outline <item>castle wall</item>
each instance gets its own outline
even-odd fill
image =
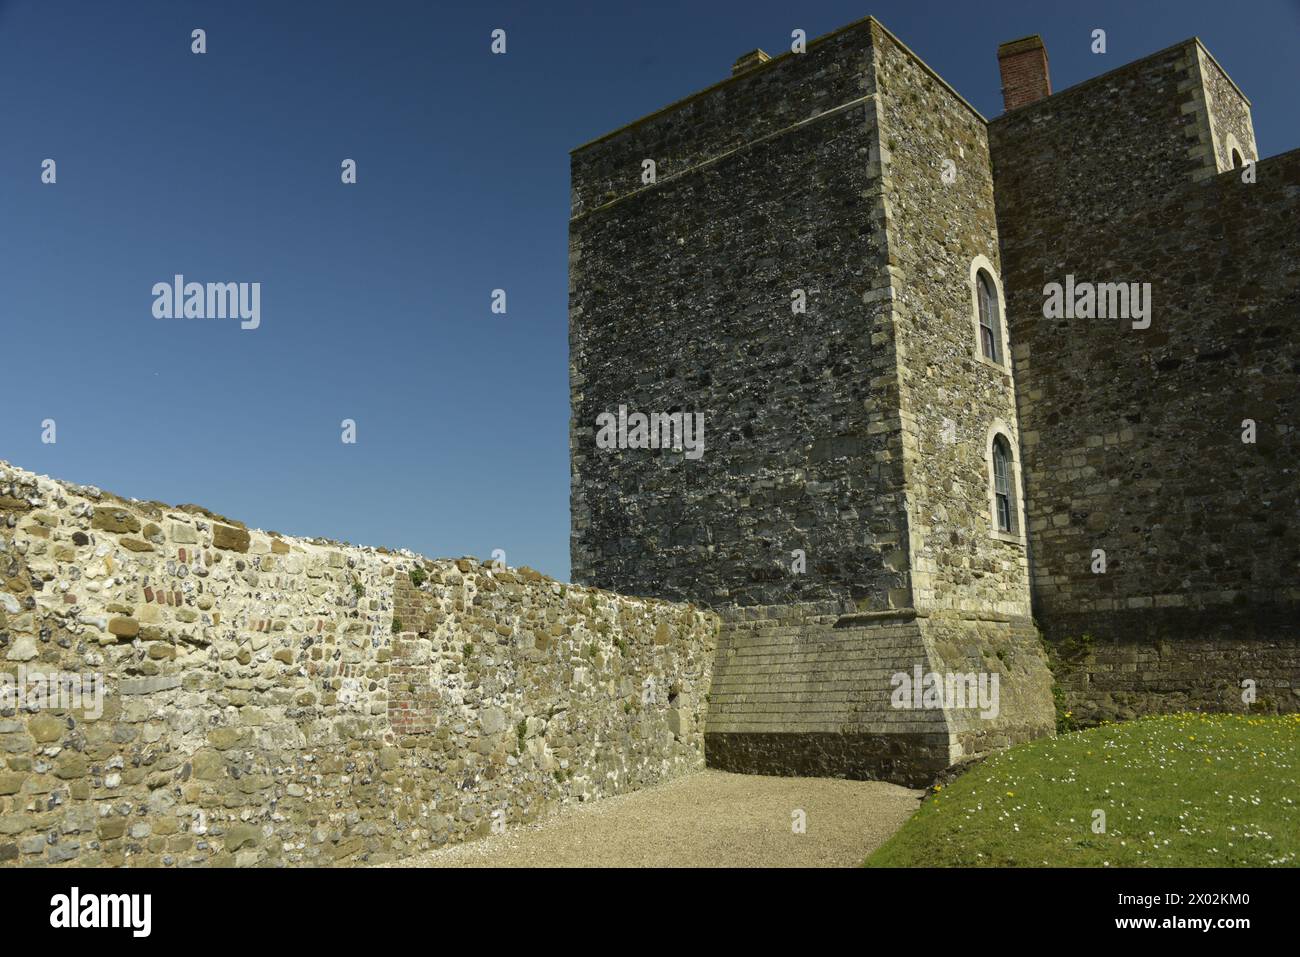
[[[1199,66],[1199,44],[1187,41],[990,120],[988,127],[1006,289],[1011,290],[1018,263],[1045,256],[1069,242],[1074,229],[1099,227],[1198,176],[1212,175],[1216,172]]]
[[[1075,133],[1045,123],[1037,128],[1038,152],[1022,151],[1027,129],[1009,135],[1015,115],[993,125],[997,195],[1020,406],[1037,617],[1052,644],[1093,636],[1086,653],[1075,646],[1074,674],[1066,682],[1069,703],[1084,720],[1194,707],[1243,709],[1241,682],[1255,680],[1259,708],[1295,710],[1300,679],[1297,495],[1297,350],[1293,328],[1300,300],[1300,151],[1260,161],[1254,183],[1243,183],[1240,169],[1197,182],[1169,182],[1140,201],[1114,205],[1101,187],[1094,205],[1109,209],[1106,222],[1061,224],[1041,214],[1076,189],[1075,174],[1050,158],[1052,149],[1064,151]],[[1064,281],[1068,273],[1078,281],[1151,283],[1153,305],[1149,329],[1134,329],[1128,320],[1043,318],[1044,284]],[[1106,573],[1094,573],[1093,549],[1105,551]],[[1243,422],[1255,422],[1256,442],[1243,443]]]
[[[1190,607],[1163,607],[1068,613],[1055,616],[1047,627],[1065,643],[1052,646],[1060,659],[1055,667],[1062,695],[1062,706],[1076,723],[1087,725],[1103,720],[1127,720],[1148,715],[1196,710],[1282,714],[1300,709],[1297,692],[1300,687],[1300,644],[1295,603],[1268,602],[1239,607],[1204,605],[1193,600]],[[1094,640],[1081,646],[1072,640],[1086,634]]]
[[[631,790],[703,766],[703,721],[718,620],[694,608],[560,584],[527,569],[497,569],[466,560],[446,561],[251,530],[201,509],[122,500],[93,489],[60,483],[0,464],[0,689],[10,689],[0,700],[0,865],[177,866],[375,863],[485,834],[494,826],[533,821],[563,804]],[[85,676],[85,698],[16,708],[15,681],[34,672]],[[93,675],[101,675],[102,709],[93,706]]]
[[[981,259],[995,278],[1000,276],[998,238],[985,121],[886,33],[879,30],[875,63],[880,91],[889,248],[906,481],[908,495],[913,597],[915,607],[994,611],[1023,618],[1029,614],[1028,562],[1022,535],[996,536],[989,496],[988,435],[996,423],[1004,427],[1014,449],[1018,443],[1015,392],[1008,360],[1001,367],[985,359],[979,349],[972,264]],[[944,181],[945,160],[951,160],[952,183]]]
[[[570,227],[570,310],[573,573],[575,580],[628,593],[695,600],[712,605],[855,599],[874,608],[907,601],[906,532],[892,333],[887,304],[876,126],[867,61],[870,36],[864,25],[820,41],[799,56],[780,58],[573,154],[574,214]],[[676,451],[596,448],[597,415],[628,411],[704,413],[705,452],[695,461]],[[659,182],[640,189],[641,158],[657,159]],[[591,198],[612,182],[627,195],[593,209]],[[791,311],[794,290],[806,294],[806,314]],[[806,572],[795,571],[795,549],[806,555]]]

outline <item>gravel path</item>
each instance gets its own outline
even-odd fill
[[[916,810],[923,792],[885,783],[821,778],[794,778],[742,775],[706,769],[644,790],[566,808],[541,823],[395,862],[395,867],[666,867],[857,866]],[[799,809],[806,813],[806,833],[792,833],[792,812]]]

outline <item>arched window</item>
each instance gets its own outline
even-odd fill
[[[992,447],[992,477],[995,527],[998,532],[1013,533],[1015,529],[1015,516],[1016,512],[1013,492],[1014,486],[1010,445],[1003,435],[999,434],[994,437]]]
[[[1227,132],[1223,139],[1223,150],[1227,155],[1230,170],[1245,167],[1246,159],[1246,154],[1245,150],[1232,132]]]
[[[976,255],[970,263],[968,276],[971,330],[973,334],[971,345],[973,357],[982,363],[994,366],[1004,375],[1010,370],[1009,345],[1004,324],[1005,302],[996,267],[985,255]]]
[[[987,272],[981,269],[976,274],[976,289],[981,355],[995,363],[1001,363],[999,344],[1001,336],[997,292]]]

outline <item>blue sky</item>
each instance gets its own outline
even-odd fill
[[[568,577],[567,215],[569,149],[726,76],[735,57],[757,46],[779,54],[796,27],[812,38],[872,13],[989,117],[1001,112],[995,46],[1030,32],[1044,34],[1057,90],[1197,34],[1252,100],[1258,146],[1265,157],[1300,146],[1300,1],[1228,4],[1203,0],[1163,3],[676,2],[503,3],[367,2],[0,0],[0,457],[28,469],[138,497],[201,504],[258,527],[449,556],[506,551],[508,563]],[[194,280],[261,282],[261,328],[244,332],[234,323],[154,320],[152,285],[180,273]],[[339,183],[343,158],[358,161],[358,184]],[[490,55],[490,32],[507,30],[507,55]],[[1090,53],[1090,32],[1107,30],[1108,54]],[[57,185],[40,183],[41,161],[57,160]],[[207,54],[189,52],[195,27],[207,30]],[[341,420],[357,421],[356,445],[340,442]],[[504,317],[488,308],[495,287],[508,293]],[[57,423],[57,443],[40,441],[46,418]]]

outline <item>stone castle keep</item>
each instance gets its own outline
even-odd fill
[[[988,121],[878,22],[867,18],[775,59],[758,50],[738,60],[730,78],[573,151],[570,283],[573,580],[621,592],[698,602],[724,617],[705,728],[708,763],[729,770],[923,779],[957,760],[1054,731],[1052,652],[1064,707],[1080,721],[1190,708],[1243,710],[1243,681],[1253,682],[1257,709],[1296,710],[1300,673],[1296,442],[1300,252],[1300,151],[1259,161],[1247,99],[1196,38],[1052,95],[1043,42],[1034,36],[999,48],[1006,113]],[[706,451],[696,462],[675,451],[597,448],[594,422],[621,407],[646,413],[704,412]],[[891,708],[891,674],[998,673],[1002,707],[993,721],[962,709]],[[1150,289],[1148,318],[1044,318],[1044,286],[1077,282]]]
[[[1008,112],[989,122],[871,18],[810,43],[803,54],[743,56],[730,79],[574,151],[571,231],[572,585],[481,560],[445,560],[257,530],[197,506],[135,501],[0,463],[0,866],[272,866],[382,863],[540,819],[564,804],[626,792],[708,765],[746,772],[869,777],[922,785],[956,762],[1054,731],[1058,708],[1086,721],[1189,708],[1244,711],[1243,681],[1255,691],[1254,710],[1296,711],[1300,671],[1296,435],[1300,253],[1300,151],[1259,161],[1246,99],[1196,39],[1053,94],[1041,41],[1017,40],[999,50]],[[1150,283],[1149,320],[1043,317],[1049,283]],[[597,446],[597,419],[620,412],[702,416],[702,452]],[[997,676],[997,708],[895,706],[896,674]]]

